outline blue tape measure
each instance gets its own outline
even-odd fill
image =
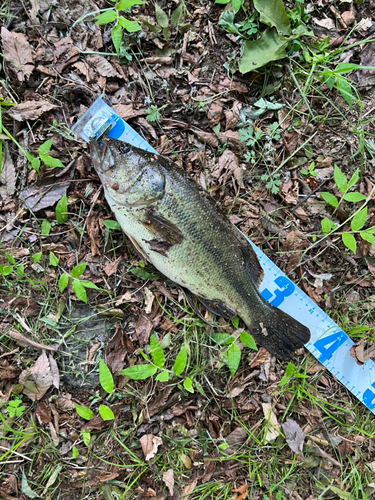
[[[375,414],[375,364],[371,359],[359,366],[350,354],[350,350],[354,343],[304,292],[289,280],[286,276],[268,257],[247,238],[257,255],[264,271],[264,278],[259,288],[262,296],[274,306],[278,307],[311,329],[311,339],[305,347],[351,392]],[[82,139],[88,142],[92,139],[100,137],[110,128],[109,136],[151,152],[157,153],[146,141],[115,113],[102,94],[72,128]]]

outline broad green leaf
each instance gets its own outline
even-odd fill
[[[6,276],[10,275],[13,271],[13,266],[5,265],[0,265],[0,274],[4,276]]]
[[[60,160],[51,156],[45,155],[43,156],[41,156],[41,161],[47,166],[51,168],[64,168],[64,166]]]
[[[245,41],[244,47],[239,62],[239,71],[243,74],[257,69],[265,65],[269,62],[285,58],[287,55],[285,50],[288,44],[287,40],[280,38],[280,37],[275,30],[268,28],[259,39],[252,41]]]
[[[149,273],[143,269],[137,268],[133,268],[129,270],[131,271],[130,272],[136,276],[141,278],[145,280],[151,279],[154,280],[159,278],[159,275]]]
[[[371,234],[375,234],[375,226],[372,226],[368,228],[365,231],[366,233]]]
[[[82,437],[84,444],[88,447],[90,444],[91,436],[90,431],[83,429],[82,432]]]
[[[329,489],[335,494],[342,500],[357,500],[359,499],[348,492],[342,490],[337,487],[331,485]]]
[[[77,448],[74,446],[73,445],[72,452],[72,458],[75,459],[79,456],[79,452]]]
[[[232,7],[233,11],[235,14],[238,13],[238,12],[243,4],[243,1],[241,0],[232,0]]]
[[[338,201],[336,197],[330,193],[326,192],[321,192],[320,194],[323,200],[327,203],[336,208],[337,208],[338,204]]]
[[[38,172],[40,167],[40,159],[38,158],[33,158],[30,163],[31,163],[31,165],[32,169],[33,169]]]
[[[192,380],[188,377],[184,380],[183,384],[184,388],[189,392],[192,393],[194,393],[193,385],[192,384]]]
[[[105,220],[104,222],[103,220],[103,225],[108,228],[111,229],[116,230],[120,230],[121,228],[120,224],[117,221],[113,220]]]
[[[155,379],[156,380],[162,382],[167,382],[169,379],[169,374],[167,370],[164,370],[160,373],[159,373]]]
[[[234,327],[237,328],[238,328],[239,324],[239,318],[238,316],[234,316],[236,317],[232,318],[232,320],[231,320]]]
[[[40,495],[39,495],[32,490],[27,481],[27,479],[24,471],[22,468],[22,476],[21,487],[22,493],[31,499],[36,498],[41,498]]]
[[[145,3],[141,0],[120,0],[116,5],[116,9],[119,11],[123,10],[123,11],[128,9],[135,5],[141,5]]]
[[[72,288],[77,298],[85,303],[87,303],[87,295],[84,287],[80,282],[79,280],[73,280],[72,284]]]
[[[324,218],[321,222],[321,227],[322,231],[326,236],[332,230],[336,228],[336,225],[330,219],[326,218]]]
[[[136,32],[141,30],[142,29],[140,25],[135,21],[130,21],[125,18],[122,16],[120,16],[118,20],[119,24],[130,33]]]
[[[356,252],[356,241],[354,236],[353,235],[349,233],[343,232],[342,235],[342,239],[345,246],[355,254]]]
[[[366,222],[367,218],[367,206],[366,206],[357,213],[356,214],[351,221],[351,230],[354,231],[358,231],[363,228]]]
[[[108,10],[99,15],[96,19],[96,25],[104,25],[112,22],[117,18],[117,14],[115,10]]]
[[[227,449],[229,445],[226,443],[221,443],[218,447],[219,449],[224,451],[225,450]]]
[[[58,266],[59,262],[59,260],[57,256],[51,251],[50,250],[49,257],[49,261],[51,265],[55,267]]]
[[[83,274],[86,268],[87,264],[88,263],[83,263],[76,266],[72,269],[70,274],[72,278],[77,278]]]
[[[171,25],[174,26],[178,26],[179,23],[182,17],[183,11],[183,3],[181,2],[176,9],[172,12],[170,20]]]
[[[59,224],[66,222],[68,218],[67,207],[67,199],[66,195],[63,195],[63,196],[59,201],[56,206],[56,210],[55,211],[56,215],[56,219]]]
[[[334,180],[339,190],[344,194],[347,188],[347,179],[345,175],[341,172],[340,168],[336,165],[334,165]]]
[[[223,4],[228,4],[231,0],[215,0],[215,3],[218,4],[225,5]]]
[[[86,420],[91,420],[89,419],[93,418],[94,414],[90,409],[84,406],[79,405],[75,403],[75,409],[78,415],[82,418]]]
[[[359,169],[356,169],[348,183],[348,190],[358,181],[359,177]]]
[[[147,364],[145,365],[135,365],[133,366],[120,371],[119,373],[124,376],[126,376],[133,380],[143,380],[152,376],[157,372],[157,367],[153,365]]]
[[[113,377],[110,370],[109,369],[102,359],[101,358],[99,365],[99,379],[101,387],[108,393],[110,394],[113,392],[114,388],[114,384]]]
[[[42,252],[37,252],[39,253],[35,253],[32,257],[32,261],[35,263],[39,262],[42,256]]]
[[[176,375],[179,376],[184,370],[186,366],[187,360],[187,350],[185,346],[183,346],[177,356],[175,362],[173,366],[173,370]]]
[[[84,280],[80,280],[80,283],[86,288],[94,289],[99,290],[99,287],[98,289],[97,285],[90,281]]]
[[[229,347],[229,348],[227,352],[227,364],[230,370],[232,377],[233,377],[236,372],[240,362],[241,356],[241,352],[238,346],[234,343]]]
[[[163,32],[162,30],[163,35],[166,40],[170,40],[169,39],[171,35],[171,30],[170,32],[169,28],[163,28]]]
[[[255,9],[260,13],[260,21],[270,27],[275,27],[279,33],[283,35],[287,35],[291,34],[291,29],[289,20],[282,0],[254,0],[253,4]]]
[[[155,3],[155,11],[157,23],[163,28],[167,28],[169,23],[169,20],[167,14],[161,9],[159,5]]]
[[[350,63],[338,63],[335,68],[334,73],[345,74],[343,73],[348,73],[357,69],[361,69],[363,67],[361,66],[356,64]]]
[[[362,239],[372,244],[373,245],[375,245],[375,237],[374,235],[367,232],[368,231],[362,231],[364,232],[360,232],[360,237],[361,235]]]
[[[6,252],[5,251],[5,256],[10,264],[15,265],[16,263],[16,262],[13,256]]]
[[[50,233],[51,228],[51,224],[46,220],[45,219],[42,223],[41,228],[41,234],[44,235],[49,235]]]
[[[286,369],[286,374],[288,378],[292,377],[295,372],[296,368],[296,367],[293,363],[289,362]]]
[[[254,350],[258,350],[257,346],[252,336],[250,335],[246,332],[241,332],[240,337],[241,342],[247,347]]]
[[[343,198],[345,201],[352,202],[357,202],[365,200],[366,198],[367,197],[362,194],[357,192],[351,192],[353,193],[348,193],[343,196]]]
[[[104,421],[113,420],[115,417],[112,411],[108,406],[104,405],[100,405],[99,408],[99,413],[101,417]]]
[[[51,147],[52,147],[53,139],[50,139],[41,145],[38,150],[39,155],[42,156],[46,154],[50,151]]]
[[[232,343],[235,340],[234,337],[228,334],[224,333],[218,333],[216,334],[212,334],[211,336],[212,340],[220,345],[228,345]]]
[[[119,50],[122,38],[122,28],[120,24],[116,24],[112,29],[111,31],[111,35],[112,41],[114,45],[117,55],[119,55]]]
[[[155,336],[156,335],[151,335],[150,340],[150,353],[153,361],[156,366],[160,368],[163,368],[165,361],[164,353],[163,350]]]
[[[61,275],[59,279],[58,285],[60,292],[62,292],[66,289],[67,285],[68,285],[69,279],[68,275],[64,273],[64,274]]]
[[[336,86],[338,90],[341,95],[349,105],[350,109],[352,109],[353,100],[352,91],[351,87],[347,80],[343,77],[337,77],[336,82]]]

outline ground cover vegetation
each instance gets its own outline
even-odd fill
[[[207,190],[236,226],[252,239],[291,279],[341,326],[356,343],[350,354],[360,364],[375,357],[375,223],[374,164],[375,4],[370,1],[318,0],[313,2],[294,0],[145,1],[137,0],[71,2],[67,0],[20,2],[8,0],[1,4],[0,149],[0,499],[63,499],[222,499],[369,500],[375,498],[375,417],[303,348],[290,363],[279,363],[256,344],[237,317],[230,321],[215,316],[138,256],[110,212],[86,146],[69,129],[100,94],[105,92],[117,113],[158,150],[184,169]]]

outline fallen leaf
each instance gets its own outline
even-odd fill
[[[138,124],[150,134],[153,139],[157,140],[158,138],[154,128],[151,124],[150,122],[149,122],[144,118],[141,117],[137,119]]]
[[[232,492],[236,494],[233,498],[233,500],[243,500],[248,497],[248,489],[249,485],[248,484],[244,484],[239,487],[235,489],[232,489]]]
[[[217,138],[215,134],[206,132],[199,130],[193,130],[193,132],[197,134],[198,138],[205,142],[210,146],[214,148],[217,148],[219,143]]]
[[[355,14],[351,11],[345,11],[341,13],[341,16],[346,25],[349,26],[354,23],[356,19]]]
[[[103,269],[107,276],[109,277],[116,273],[119,265],[122,259],[122,255],[115,260],[116,261],[109,262],[105,265]]]
[[[144,288],[145,298],[145,312],[146,314],[150,314],[152,309],[152,305],[155,297],[153,293],[146,287]]]
[[[0,173],[0,183],[5,186],[0,186],[0,194],[10,196],[14,194],[16,181],[16,173],[14,165],[11,157],[9,151],[6,141],[5,142],[5,147],[3,151],[3,162],[1,166]]]
[[[276,414],[274,412],[272,408],[274,406],[270,403],[261,403],[262,405],[264,415],[267,422],[268,426],[267,432],[265,440],[267,443],[275,440],[279,435],[280,426],[277,420]]]
[[[144,110],[134,110],[133,108],[133,104],[131,103],[129,104],[118,104],[114,106],[113,107],[115,111],[120,117],[126,121],[132,118],[134,118],[138,116],[142,116],[146,115],[146,111]]]
[[[146,461],[150,460],[155,457],[156,454],[159,446],[162,445],[163,442],[161,438],[152,434],[146,434],[140,438],[140,442],[145,458]]]
[[[298,141],[300,136],[300,133],[294,130],[295,131],[288,132],[284,132],[282,136],[287,155],[290,156],[296,149],[298,145]]]
[[[335,30],[336,28],[335,24],[333,20],[329,18],[322,19],[320,20],[316,18],[313,18],[314,24],[320,27],[326,28],[328,30]]]
[[[282,424],[282,429],[284,433],[287,442],[292,451],[297,454],[301,454],[303,450],[303,445],[305,436],[299,425],[294,420],[287,418],[286,422]]]
[[[225,439],[226,443],[231,447],[242,445],[247,439],[248,438],[248,434],[244,428],[242,427],[236,427]]]
[[[164,472],[162,477],[163,481],[166,485],[168,489],[171,496],[172,498],[174,494],[174,474],[173,469],[170,469],[165,472]]]
[[[86,225],[88,234],[90,239],[91,247],[91,252],[92,256],[101,255],[101,254],[98,247],[99,247],[98,235],[99,235],[99,228],[98,217],[93,216],[89,216],[86,221]]]
[[[39,349],[43,349],[53,351],[57,351],[57,350],[59,346],[58,345],[54,346],[44,345],[27,338],[15,329],[11,329],[7,334],[7,335],[17,341],[17,343],[23,346],[33,347]]]
[[[196,486],[198,482],[198,479],[195,479],[193,482],[185,486],[182,491],[181,498],[184,500],[189,500],[189,495],[192,493]]]
[[[233,105],[231,110],[226,110],[224,113],[226,121],[226,126],[225,131],[229,130],[234,129],[238,121],[240,112],[243,106],[239,101],[234,101]]]
[[[19,383],[25,386],[22,392],[27,396],[33,401],[36,401],[40,400],[51,386],[53,381],[51,370],[50,363],[44,350],[31,368],[31,369],[23,371],[20,376]],[[31,382],[35,384],[36,391],[34,392],[25,387],[26,382]]]
[[[58,366],[55,359],[53,358],[51,354],[49,354],[49,360],[52,377],[52,384],[53,384],[55,388],[59,389],[60,380],[60,376],[58,368]]]
[[[18,80],[22,82],[30,76],[34,68],[31,47],[24,34],[20,33],[9,32],[5,27],[1,27],[1,33],[3,49],[3,54],[8,63],[10,68],[16,75]]]
[[[34,212],[41,210],[54,205],[58,201],[59,201],[66,192],[70,184],[69,180],[74,176],[74,168],[72,168],[69,173],[68,177],[65,182],[58,183],[55,178],[48,178],[48,179],[30,187],[21,192],[21,198],[25,207]]]
[[[9,110],[8,115],[15,120],[21,122],[28,120],[36,120],[44,113],[53,109],[57,107],[57,106],[45,100],[41,100],[37,101],[33,100],[19,104],[15,106]]]
[[[40,425],[44,425],[47,423],[52,421],[52,416],[50,408],[48,407],[44,401],[39,401],[36,407],[35,412],[36,415],[38,419]]]
[[[123,78],[116,70],[108,60],[102,56],[98,55],[90,55],[86,57],[88,62],[99,75],[106,77],[112,77]]]

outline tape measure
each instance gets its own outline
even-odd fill
[[[325,313],[298,287],[258,248],[245,236],[252,246],[257,255],[264,272],[264,278],[259,287],[262,297],[274,306],[278,307],[309,328],[311,333],[311,339],[305,346],[342,384],[375,414],[375,364],[371,359],[359,366],[350,354],[350,350],[354,343]],[[84,140],[88,142],[92,139],[98,139],[110,128],[109,136],[151,152],[157,153],[145,140],[114,112],[105,96],[101,95],[75,125],[72,129]]]

